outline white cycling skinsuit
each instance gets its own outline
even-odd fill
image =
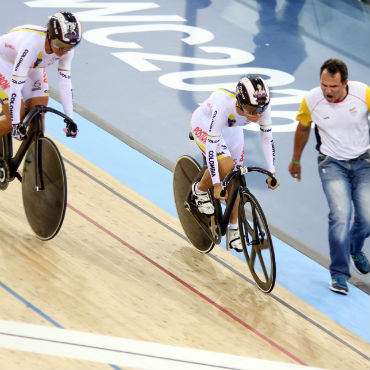
[[[235,104],[236,100],[235,93],[225,89],[218,89],[211,94],[193,113],[191,121],[191,129],[196,142],[205,156],[213,184],[220,183],[217,158],[231,156],[236,164],[242,164],[244,160],[244,136],[242,127],[250,123],[246,117],[237,113]],[[275,158],[275,151],[272,133],[271,108],[268,106],[259,121],[261,136],[262,147],[267,165],[267,169],[271,172],[275,172],[274,162]]]
[[[21,100],[27,100],[30,98],[48,96],[48,83],[45,68],[58,61],[58,84],[60,97],[65,114],[73,119],[73,108],[71,74],[71,63],[74,53],[73,49],[59,58],[55,53],[47,54],[45,48],[46,28],[32,25],[22,25],[11,30],[0,37],[0,102],[3,104],[8,104],[11,116],[12,124],[16,124],[20,123],[20,114]]]

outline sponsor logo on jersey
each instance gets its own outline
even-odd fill
[[[13,50],[16,50],[16,48],[12,45],[5,42],[4,46],[7,48],[9,48]]]
[[[40,51],[37,56],[36,60],[32,68],[37,68],[40,64],[42,61],[42,54]]]
[[[64,73],[59,70],[59,75],[64,78],[69,79],[71,78],[71,76]]]
[[[47,78],[47,74],[45,68],[43,68],[43,82],[47,84],[48,82]]]
[[[33,84],[32,91],[36,91],[41,90],[42,84],[40,80],[36,80]]]
[[[212,150],[210,151],[209,151],[208,155],[209,169],[211,176],[212,177],[216,176],[215,164],[214,160],[214,151]]]
[[[207,140],[207,132],[203,131],[200,127],[197,126],[193,131],[195,135],[199,140],[200,141],[205,144]]]
[[[6,78],[0,73],[0,86],[2,90],[4,90],[10,87],[10,85]]]
[[[244,148],[243,148],[240,159],[239,158],[239,163],[243,163],[244,161]],[[236,162],[235,164],[237,164]]]
[[[219,143],[220,139],[219,141],[219,138],[215,139],[210,139],[212,138],[208,137],[207,140],[209,143],[215,144]]]
[[[209,132],[211,132],[214,122],[215,119],[217,115],[217,110],[215,110],[213,115],[212,118],[209,130]]]
[[[19,80],[21,81],[14,79],[12,79],[12,83],[19,85],[26,83],[25,82],[25,80]]]
[[[260,131],[266,133],[270,132],[273,130],[270,128],[266,128],[260,127]]]
[[[30,51],[27,49],[25,49],[17,64],[15,68],[15,71],[17,71],[19,67],[28,53]]]
[[[232,114],[230,114],[228,118],[228,122],[227,123],[228,127],[233,127],[235,125],[236,121],[235,116]]]
[[[16,94],[14,93],[12,93],[9,104],[9,108],[11,119],[13,119],[13,117],[14,103],[16,98]]]

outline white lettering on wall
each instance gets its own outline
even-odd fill
[[[305,91],[293,89],[282,89],[276,88],[293,83],[295,78],[290,74],[279,70],[272,69],[242,66],[254,60],[253,54],[243,50],[229,47],[213,46],[197,46],[213,40],[215,36],[212,32],[198,27],[176,23],[152,23],[156,22],[185,22],[185,19],[177,15],[145,15],[121,14],[133,12],[156,9],[160,7],[156,2],[95,2],[83,0],[36,0],[24,2],[27,6],[37,8],[78,9],[75,13],[82,22],[118,22],[125,23],[152,22],[148,24],[119,25],[112,27],[100,27],[86,31],[83,36],[85,40],[99,46],[121,49],[125,51],[110,52],[113,56],[140,72],[147,72],[159,71],[166,68],[166,63],[172,63],[220,67],[230,67],[175,72],[162,74],[158,78],[159,83],[171,89],[187,91],[212,91],[220,87],[226,88],[231,90],[235,90],[235,78],[228,82],[217,82],[217,77],[232,76],[238,76],[251,73],[262,75],[272,89],[273,98],[270,103],[274,106],[280,106],[300,103]],[[195,53],[220,54],[220,57],[190,57],[186,56],[162,54],[140,51],[131,51],[127,49],[144,49],[141,45],[132,40],[137,32],[148,32],[151,38],[154,31],[186,33],[186,37],[181,36],[180,40],[189,45],[193,45]],[[272,117],[287,119],[291,123],[280,125],[274,125],[274,132],[284,132],[295,131],[296,125],[296,111],[279,111],[272,109]],[[129,41],[119,41],[109,37],[118,35],[127,37]],[[259,126],[255,124],[249,124],[246,129],[259,131]],[[201,83],[201,79],[213,77],[214,83]]]

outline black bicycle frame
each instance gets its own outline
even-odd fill
[[[24,120],[26,128],[33,120],[34,126],[29,131],[26,138],[22,142],[14,157],[13,156],[13,150],[12,137],[9,133],[6,138],[7,146],[7,150],[6,157],[8,161],[9,165],[10,178],[16,177],[21,181],[22,177],[17,171],[22,161],[33,141],[35,140],[35,155],[36,167],[35,165],[36,173],[36,191],[44,189],[44,185],[43,178],[41,170],[42,166],[41,159],[41,154],[39,138],[43,137],[42,115],[38,112],[27,118]]]
[[[234,207],[238,194],[241,193],[241,189],[246,189],[246,181],[244,175],[236,175],[232,182],[231,188],[226,203],[226,207],[223,213],[221,207],[216,206],[215,212],[217,220],[219,220],[220,230],[222,235],[226,234],[227,229],[232,211]],[[219,204],[221,202],[216,202]]]
[[[35,140],[35,176],[36,182],[35,187],[37,191],[44,189],[44,181],[42,173],[42,164],[41,147],[42,143],[39,139],[44,136],[43,129],[42,113],[52,112],[68,120],[68,117],[62,113],[52,108],[40,105],[38,105],[29,112],[24,119],[22,124],[26,129],[33,121],[33,125],[29,131],[28,129],[27,137],[22,142],[14,157],[13,156],[12,136],[9,132],[5,139],[6,144],[4,150],[4,157],[9,165],[10,178],[17,177],[21,182],[22,177],[17,171],[23,159],[34,140]]]

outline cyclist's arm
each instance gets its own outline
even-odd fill
[[[59,93],[64,112],[68,117],[73,118],[73,95],[71,77],[71,64],[74,52],[74,50],[71,50],[59,60],[58,67],[58,85]]]
[[[22,97],[22,90],[27,79],[30,67],[32,64],[36,53],[31,50],[26,46],[24,47],[20,47],[16,58],[13,65],[12,75],[10,83],[10,87],[8,99],[8,105],[10,112],[12,124],[16,124],[20,123],[20,113]]]
[[[212,136],[208,135],[207,137],[206,146],[206,158],[207,166],[209,170],[211,177],[213,185],[219,183],[220,183],[220,177],[218,168],[217,151],[217,146],[220,140],[220,136]]]
[[[274,164],[275,160],[275,147],[272,132],[271,112],[271,108],[269,107],[264,113],[260,120],[259,125],[260,125],[261,141],[262,148],[267,166],[267,168],[270,172],[275,173],[275,168]]]
[[[218,166],[217,153],[217,147],[219,142],[221,138],[221,131],[226,118],[224,117],[223,110],[219,103],[212,106],[212,112],[209,125],[206,144],[206,158],[207,164],[211,177],[213,185],[220,183],[220,178]]]

